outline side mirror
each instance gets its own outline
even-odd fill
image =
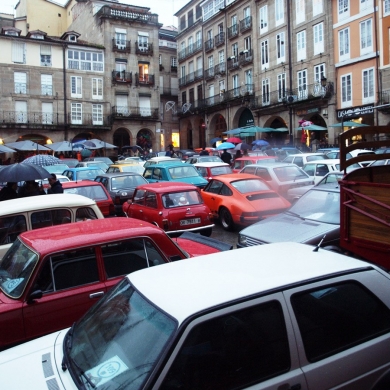
[[[32,303],[36,300],[42,298],[43,294],[41,290],[34,290],[29,296],[27,300],[27,304],[31,304]]]

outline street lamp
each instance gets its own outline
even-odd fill
[[[327,85],[327,79],[323,74],[320,81],[321,81],[321,85],[324,89]]]

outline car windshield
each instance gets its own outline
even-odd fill
[[[303,170],[296,166],[292,165],[291,166],[281,167],[277,167],[273,169],[275,174],[280,182],[295,181],[293,180],[301,179],[305,179],[309,178],[309,177]]]
[[[93,186],[82,186],[69,188],[69,187],[64,189],[64,193],[77,194],[87,197],[96,201],[103,200],[107,200],[108,198],[107,193],[106,193],[101,185],[95,185]]]
[[[133,172],[138,173],[142,175],[144,171],[144,167],[138,164],[133,164],[129,165],[125,165],[121,168],[123,172]]]
[[[270,190],[270,189],[266,183],[259,179],[247,179],[245,180],[239,180],[231,182],[231,185],[238,191],[243,194],[252,192],[261,191],[265,191]]]
[[[191,166],[187,166],[183,167],[184,166],[178,166],[180,167],[175,167],[169,168],[169,172],[172,178],[175,179],[185,178],[192,177],[196,177],[200,176],[198,172],[195,167]]]
[[[301,218],[329,224],[340,224],[340,192],[327,191],[309,190],[286,212],[291,213]]]
[[[86,180],[84,179],[94,180],[97,175],[101,175],[105,173],[102,169],[98,169],[82,170],[77,172],[77,179],[80,180]]]
[[[115,287],[115,288],[88,311],[75,325],[68,333],[64,341],[65,362],[72,375],[83,388],[90,389],[95,387],[109,389],[130,388],[134,390],[142,388],[177,327],[178,323],[154,306],[134,289],[126,278]]]
[[[137,185],[145,184],[145,180],[142,176],[138,175],[131,175],[127,176],[119,176],[111,178],[111,190],[118,190],[132,188],[139,186]]]
[[[219,175],[232,173],[232,168],[231,170],[230,166],[219,166],[215,167],[211,167],[210,169],[211,175],[215,176]]]
[[[3,292],[3,293],[12,298],[18,298],[22,295],[26,285],[38,261],[38,255],[27,247],[18,238],[10,248],[5,255],[0,261],[0,288]]]
[[[203,204],[202,198],[198,191],[194,190],[184,191],[166,194],[162,195],[163,203],[165,208],[172,208],[181,206],[186,205],[196,205]]]
[[[62,174],[65,170],[69,169],[69,166],[65,164],[57,164],[55,165],[47,166],[43,166],[43,168],[47,170],[49,173]]]

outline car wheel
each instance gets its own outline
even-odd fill
[[[225,230],[233,230],[234,224],[231,214],[227,208],[223,207],[222,207],[219,212],[219,216],[220,222],[222,226]]]
[[[212,233],[212,228],[208,228],[206,229],[205,229],[201,231],[200,232],[201,235],[203,236],[210,237]]]

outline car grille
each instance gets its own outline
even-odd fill
[[[248,237],[246,237],[246,243],[247,245],[245,246],[253,246],[266,244],[267,243],[260,240]]]

